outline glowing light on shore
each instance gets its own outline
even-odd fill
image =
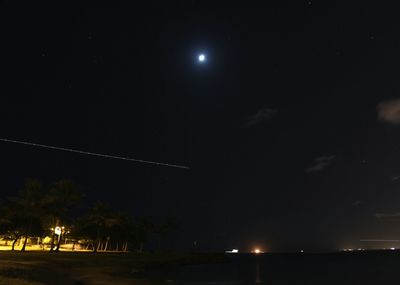
[[[255,248],[252,252],[252,253],[257,254],[265,253],[260,249],[258,248]]]
[[[226,253],[239,253],[239,250],[237,249],[231,249],[233,250],[228,251],[230,250],[226,251],[224,252]]]

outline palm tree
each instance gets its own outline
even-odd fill
[[[42,232],[42,228],[41,219],[43,213],[42,210],[42,205],[44,190],[42,183],[38,180],[32,179],[26,179],[24,187],[20,193],[20,194],[15,200],[18,206],[20,207],[23,219],[25,220],[24,233],[25,239],[21,251],[25,251],[27,243],[28,237]]]
[[[96,252],[102,248],[102,242],[105,240],[110,240],[111,237],[115,228],[120,222],[116,213],[107,205],[99,201],[97,201],[90,210],[87,216],[82,219],[80,223],[81,227],[80,231],[89,239],[93,241],[93,252]]]
[[[172,231],[176,229],[177,225],[177,222],[175,218],[171,217],[169,217],[163,222],[155,226],[155,228],[154,233],[158,235],[158,246],[160,251],[161,249],[161,242],[166,239],[167,235]]]
[[[151,235],[155,232],[156,228],[156,226],[153,222],[146,218],[142,218],[135,223],[133,228],[132,229],[131,234],[132,242],[135,244],[139,245],[138,251],[143,253],[144,245],[148,240],[149,240]]]
[[[43,187],[40,181],[32,179],[26,179],[23,189],[19,192],[17,196],[8,198],[2,207],[3,214],[1,224],[5,227],[8,234],[14,238],[12,249],[13,251],[16,241],[22,237],[25,237],[21,251],[25,251],[28,238],[33,235],[41,234],[42,230],[41,218],[42,214]]]
[[[48,223],[52,229],[52,238],[51,242],[50,251],[54,251],[58,252],[60,247],[64,232],[62,227],[65,226],[70,218],[70,213],[74,206],[77,206],[82,199],[83,195],[78,189],[76,185],[72,181],[63,179],[56,182],[50,187],[45,196],[43,202],[46,213],[46,219]],[[59,227],[62,229],[60,234],[58,237],[58,241],[55,246],[55,242],[56,234],[54,228]]]
[[[9,203],[5,203],[1,206],[0,219],[0,230],[1,234],[7,238],[7,239],[12,240],[12,251],[14,251],[16,242],[22,237],[23,229],[23,224],[24,219],[21,220],[20,209],[13,204]]]
[[[128,249],[128,242],[135,242],[136,225],[134,221],[131,216],[125,213],[119,213],[114,215],[114,219],[115,217],[114,223],[111,229],[111,236],[116,244],[116,250],[118,250],[121,244],[121,249],[127,251]]]

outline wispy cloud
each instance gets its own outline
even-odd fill
[[[391,177],[391,181],[395,181],[400,179],[400,175],[395,175]]]
[[[329,155],[331,156],[321,156],[316,158],[315,161],[320,162],[328,161],[332,161],[335,157],[334,155]]]
[[[248,118],[247,121],[245,125],[246,127],[250,127],[264,122],[267,121],[277,114],[277,110],[275,109],[268,108],[265,108],[261,109],[256,113]]]
[[[359,200],[355,201],[352,203],[352,206],[357,207],[363,204],[364,204],[364,202]]]
[[[376,212],[375,217],[380,219],[381,218],[387,218],[400,217],[400,213],[377,213]]]
[[[378,119],[382,120],[383,121],[395,124],[400,124],[400,99],[393,99],[395,100],[384,101],[379,103],[377,107],[378,115]]]
[[[329,156],[321,156],[314,159],[314,165],[306,169],[307,174],[308,173],[311,173],[321,171],[331,165],[331,164],[335,158],[334,154]]]

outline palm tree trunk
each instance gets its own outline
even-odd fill
[[[100,249],[101,243],[100,239],[98,242],[97,240],[97,245],[95,242],[93,245],[93,252],[96,252]]]
[[[21,252],[25,252],[27,242],[28,236],[25,236],[25,240],[24,241],[22,249],[21,247]]]
[[[52,252],[54,247],[55,235],[55,234],[53,231],[51,242],[50,248],[50,252]]]
[[[109,241],[108,237],[105,243],[104,250],[105,251],[107,251],[108,246],[109,242]]]
[[[59,252],[60,247],[62,239],[62,237],[63,233],[61,232],[58,239],[57,245],[55,251],[58,252]]]
[[[12,251],[14,251],[16,242],[18,241],[20,237],[18,235],[13,242],[12,245]]]

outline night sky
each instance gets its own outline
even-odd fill
[[[360,246],[360,239],[400,239],[400,99],[400,7],[377,1],[111,1],[106,4],[84,1],[20,1],[3,1],[0,8],[1,30],[0,138],[11,139],[188,166],[189,170],[142,164],[0,142],[1,198],[20,190],[25,177],[38,178],[48,183],[61,178],[74,179],[91,201],[103,199],[116,208],[158,220],[173,216],[179,221],[179,229],[170,237],[171,247],[192,250],[194,240],[200,249],[224,250],[234,247],[245,250],[257,245],[268,251],[326,250]],[[198,62],[199,53],[206,54],[206,62]]]

